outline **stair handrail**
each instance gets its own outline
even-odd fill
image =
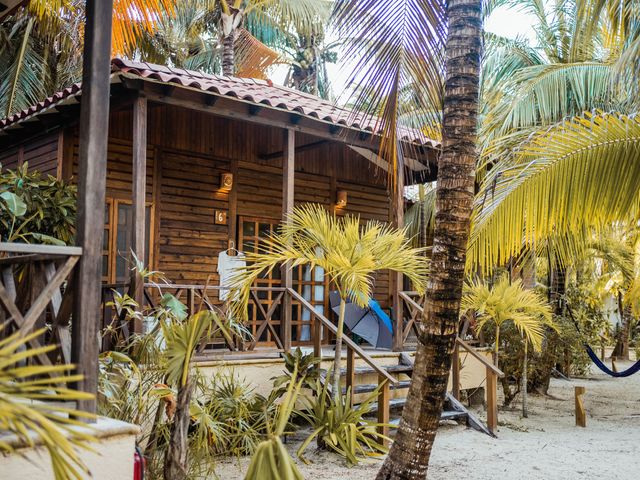
[[[399,381],[378,365],[376,363],[364,350],[347,336],[343,336],[343,343],[375,370],[378,375],[388,381],[388,384],[396,385]],[[291,288],[287,288],[288,293],[310,311],[311,315],[321,322],[328,330],[335,334],[337,333],[337,327],[321,313],[319,312],[305,299],[298,292]]]
[[[463,348],[487,368],[500,378],[504,378],[505,373],[497,367],[484,356],[480,354],[470,345],[459,337],[456,337],[456,343]]]

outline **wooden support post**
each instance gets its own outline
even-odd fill
[[[350,389],[350,395],[351,405],[353,405],[354,398],[355,378],[355,354],[354,350],[347,346],[347,354],[346,377],[346,385],[347,389]]]
[[[616,364],[616,360],[617,360],[615,356],[611,356],[612,371],[615,373],[618,373],[617,365]]]
[[[146,188],[147,154],[147,99],[143,96],[138,96],[133,103],[133,161],[132,196],[133,213],[132,218],[133,228],[132,247],[133,253],[139,262],[145,262],[146,256]],[[137,271],[133,270],[131,276],[131,290],[133,299],[142,307],[144,299],[144,280]],[[134,332],[142,334],[142,323],[135,319],[133,327]],[[135,265],[135,258],[131,258],[132,269]]]
[[[452,395],[456,400],[460,400],[460,357],[459,344],[456,342],[454,349],[452,360]]]
[[[404,347],[403,322],[403,308],[402,300],[399,295],[403,288],[403,275],[400,273],[391,272],[393,293],[392,297],[394,325],[393,351],[402,351]],[[395,188],[393,199],[393,225],[398,228],[402,228],[404,224],[404,167],[399,157],[399,162]]]
[[[388,436],[389,432],[390,408],[390,383],[383,377],[379,375],[378,383],[383,385],[380,389],[378,396],[377,422],[383,424],[378,428],[378,432],[384,435]],[[384,443],[387,444],[386,440]]]
[[[575,386],[575,422],[576,426],[582,427],[586,427],[586,411],[584,406],[583,397],[585,390],[585,386]]]
[[[321,359],[322,357],[322,350],[321,346],[322,334],[322,325],[320,321],[317,317],[313,316],[312,323],[313,321],[313,342],[314,356]]]
[[[291,129],[285,129],[283,139],[283,202],[282,206],[283,218],[283,222],[289,222],[288,216],[293,212],[294,204],[295,153],[295,131]],[[288,352],[291,348],[292,336],[292,301],[291,296],[287,290],[283,299],[282,317],[282,339],[284,350]],[[289,265],[283,265],[282,274],[283,287],[287,288],[293,288],[293,272]]]
[[[76,270],[72,336],[72,361],[83,378],[74,384],[75,388],[95,395],[97,391],[98,363],[98,326],[100,322],[100,315],[102,264],[102,242],[104,222],[107,152],[109,117],[110,68],[112,17],[113,0],[88,0],[86,4],[86,22],[84,40],[82,95],[80,121],[77,232],[77,243],[82,249],[82,257]],[[78,401],[78,408],[89,413],[96,413],[96,399]]]
[[[497,395],[497,376],[488,365],[486,368],[486,388],[487,410],[487,426],[492,433],[495,434],[497,430],[498,418]]]

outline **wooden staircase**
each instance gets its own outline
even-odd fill
[[[398,427],[413,373],[413,361],[410,356],[405,353],[401,353],[396,356],[397,364],[380,365],[380,368],[396,379],[396,383],[388,385],[389,397],[383,409],[387,409],[386,415],[379,407],[381,400],[372,404],[371,414],[379,416],[377,420]],[[441,417],[441,421],[455,421],[488,435],[496,437],[487,426],[450,393],[447,394],[444,407]],[[374,383],[370,380],[377,377],[378,373],[373,367],[367,365],[353,368],[352,396],[354,404],[358,404],[378,388],[379,383]],[[349,374],[348,368],[342,368],[341,375],[345,380]],[[342,389],[344,395],[348,389],[346,379]]]
[[[461,339],[457,337],[453,368],[453,394],[448,394],[442,419],[464,421],[468,426],[493,436],[497,428],[497,378],[505,375]],[[378,388],[378,400],[375,406],[378,422],[384,425],[392,424],[391,413],[398,417],[406,402],[406,396],[413,371],[413,361],[408,354],[402,353],[386,355],[394,361],[387,364],[380,364],[377,359],[347,336],[343,336],[343,345],[346,355],[346,368],[341,369],[341,374],[344,379],[344,392],[350,387],[354,405],[363,400],[362,396],[367,395]],[[460,364],[456,354],[461,347],[483,364],[486,370],[485,385],[487,393],[487,426],[481,422],[456,399],[459,393],[460,381]],[[316,357],[322,357],[322,327],[333,334],[337,334],[337,328],[323,313],[318,311],[294,289],[288,288],[286,290],[293,300],[298,302],[302,308],[308,310],[311,316],[313,333],[313,352]],[[413,310],[412,319],[417,318],[423,308],[409,296],[402,296],[410,305]],[[380,432],[388,436],[389,426],[383,426]],[[356,357],[361,361],[362,365],[356,365]]]

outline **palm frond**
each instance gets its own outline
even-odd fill
[[[382,131],[380,154],[390,165],[389,173],[395,181],[398,168],[402,167],[402,153],[399,146],[398,121],[402,105],[400,93],[405,86],[412,85],[415,89],[414,99],[418,101],[416,112],[440,112],[442,104],[443,80],[444,6],[440,1],[416,0],[396,0],[385,2],[375,0],[337,1],[334,13],[334,23],[341,38],[345,38],[346,64],[354,64],[354,69],[349,83],[366,86],[355,92],[353,103],[355,110],[380,116],[378,128]],[[427,125],[439,122],[439,115],[435,118],[425,117],[421,124]]]
[[[43,328],[23,337],[19,331],[0,340],[0,430],[13,433],[23,445],[35,446],[33,435],[37,435],[51,457],[52,467],[56,480],[79,479],[91,474],[78,455],[77,448],[93,451],[88,444],[97,441],[86,429],[86,425],[80,419],[94,416],[62,406],[58,402],[83,400],[93,398],[89,394],[69,389],[66,384],[80,380],[82,376],[71,374],[73,365],[41,366],[28,363],[35,360],[38,355],[47,353],[57,347],[52,345],[35,349],[26,348],[29,342],[45,333]],[[15,449],[11,443],[3,439],[0,443],[0,451],[11,452]]]
[[[244,318],[252,285],[259,276],[288,263],[290,269],[303,264],[312,267],[320,267],[344,297],[349,296],[356,304],[366,305],[373,292],[374,274],[381,270],[392,270],[405,274],[417,290],[424,291],[427,270],[422,254],[424,249],[410,247],[404,230],[397,230],[378,222],[361,223],[359,217],[347,216],[338,218],[320,205],[306,204],[295,208],[287,222],[281,225],[278,231],[263,242],[258,253],[246,253],[247,267],[238,272],[232,281],[234,288],[239,294],[238,301],[231,306],[235,318]]]
[[[465,286],[461,307],[461,312],[472,310],[478,314],[478,321],[476,327],[479,331],[491,323],[499,329],[505,322],[511,322],[517,328],[521,335],[531,343],[535,350],[540,350],[544,336],[545,326],[553,327],[551,306],[541,296],[532,290],[523,289],[521,279],[511,283],[507,276],[503,275],[492,287],[481,281],[475,281]]]
[[[513,164],[504,166],[491,172],[477,196],[468,253],[469,264],[486,270],[503,263],[522,250],[553,236],[584,232],[586,226],[598,229],[615,221],[637,217],[640,183],[640,122],[638,118],[621,114],[600,112],[581,116],[561,123],[536,136],[519,151]],[[571,252],[559,251],[560,259],[571,258]]]

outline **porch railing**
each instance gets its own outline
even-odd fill
[[[1,336],[17,330],[23,337],[40,328],[49,327],[48,333],[29,341],[29,346],[36,349],[47,343],[58,345],[58,348],[46,354],[37,355],[37,361],[43,365],[51,365],[58,362],[71,363],[71,340],[70,321],[73,303],[71,283],[74,269],[82,254],[81,247],[24,244],[14,243],[0,243],[0,307],[0,322],[6,326]]]
[[[460,357],[459,352],[461,348],[471,355],[485,367],[485,377],[487,420],[487,426],[493,434],[497,430],[498,416],[497,387],[497,379],[504,377],[504,373],[492,363],[488,361],[486,357],[477,352],[474,348],[457,336],[452,361],[452,393],[456,400],[460,398]],[[409,313],[409,318],[403,332],[403,340],[406,340],[412,329],[418,335],[418,322],[423,313],[423,308],[418,299],[418,293],[409,291],[398,293]]]

